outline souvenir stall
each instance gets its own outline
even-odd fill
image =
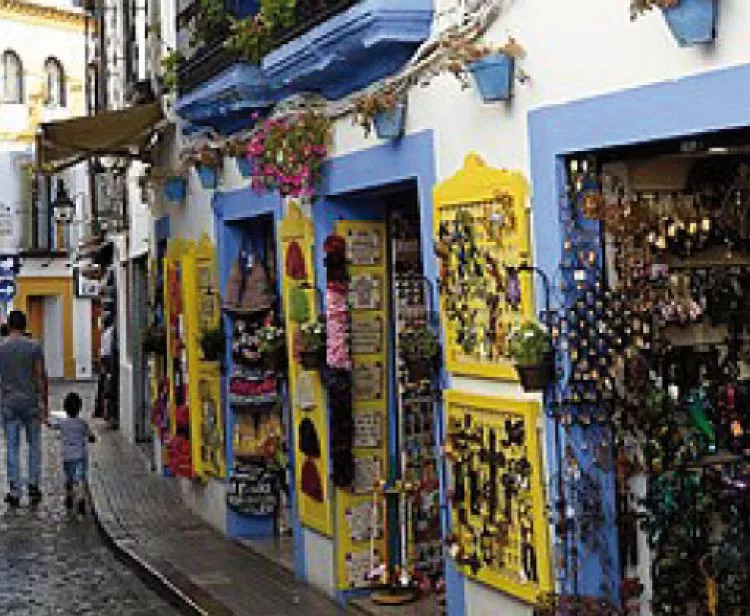
[[[505,397],[483,395],[450,389],[444,393],[447,419],[445,449],[448,465],[445,490],[451,510],[450,555],[462,574],[533,605],[552,585],[545,504],[545,475],[542,465],[539,433],[541,406],[537,398],[520,401],[515,393]],[[469,154],[461,171],[434,189],[436,251],[440,269],[440,311],[444,341],[447,373],[502,383],[518,381],[519,358],[514,354],[519,334],[534,319],[526,180],[520,174],[488,167],[477,155]]]
[[[331,477],[335,496],[333,519],[337,588],[342,594],[373,590],[372,601],[396,605],[417,598],[420,589],[427,592],[442,585],[442,545],[440,520],[437,399],[440,349],[434,313],[428,299],[431,290],[422,273],[419,214],[414,193],[407,189],[390,194],[351,202],[326,203],[325,215],[315,219],[315,230],[320,251],[318,277],[323,282],[324,319],[312,315],[299,329],[299,359],[303,365],[316,331],[325,332],[312,347],[324,349],[325,355],[314,361],[322,363],[321,382],[328,400]],[[316,292],[309,289],[311,303]]]
[[[561,272],[565,303],[555,330],[556,346],[570,368],[555,409],[568,429],[569,442],[563,468],[577,470],[567,474],[564,496],[571,504],[578,501],[589,536],[616,524],[621,566],[606,569],[611,611],[617,608],[632,613],[746,614],[750,608],[750,542],[748,477],[750,448],[748,346],[750,262],[750,164],[740,155],[728,155],[732,144],[714,143],[725,156],[708,149],[682,152],[677,141],[654,148],[604,151],[567,160],[568,202],[560,209],[564,240]],[[579,525],[561,524],[573,583],[585,564]],[[607,504],[605,485],[614,485],[616,523],[611,516],[598,514]],[[578,584],[571,584],[566,592],[577,596]]]
[[[164,262],[165,282],[164,309],[166,328],[166,361],[169,392],[169,420],[160,416],[161,425],[167,425],[170,433],[164,443],[165,465],[172,475],[193,478],[223,477],[225,472],[224,426],[221,411],[220,360],[223,355],[224,337],[219,326],[219,300],[213,244],[205,236],[198,242],[177,239],[170,241]],[[157,405],[162,404],[164,393],[161,388],[157,390]]]
[[[286,370],[286,335],[280,323],[276,287],[276,241],[271,217],[234,227],[238,248],[231,259],[223,304],[225,319],[229,332],[227,428],[231,442],[228,464],[230,468],[227,498],[231,532],[237,536],[266,537],[285,534],[291,530],[289,488],[288,435],[289,423],[285,406]]]

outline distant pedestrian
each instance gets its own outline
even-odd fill
[[[42,497],[40,489],[41,469],[41,425],[49,421],[48,384],[42,348],[36,341],[25,337],[26,317],[22,311],[11,311],[8,319],[9,335],[0,342],[0,409],[6,442],[6,459],[9,488],[5,501],[9,506],[14,507],[20,504],[21,491],[20,454],[20,431],[24,429],[28,450],[28,495],[32,505],[38,504]]]
[[[67,418],[60,421],[55,427],[61,432],[63,469],[65,476],[65,505],[69,510],[76,502],[78,509],[78,513],[82,515],[85,513],[85,500],[83,496],[83,490],[88,474],[88,442],[94,442],[95,438],[87,422],[79,417],[82,407],[82,400],[78,394],[71,392],[65,397],[63,405]]]
[[[0,325],[0,338],[6,338],[9,334],[9,329],[8,324],[4,323]]]

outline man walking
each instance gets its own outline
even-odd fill
[[[30,503],[34,505],[41,501],[42,495],[39,488],[41,476],[41,425],[49,420],[48,391],[48,382],[41,345],[24,335],[27,323],[24,313],[20,311],[12,311],[8,318],[9,335],[0,342],[0,411],[5,432],[9,489],[5,502],[12,507],[20,505],[21,489],[20,463],[20,431],[24,429],[28,450],[28,491]]]

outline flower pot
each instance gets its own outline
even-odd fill
[[[177,176],[167,177],[164,184],[163,193],[165,198],[170,201],[175,202],[180,202],[184,200],[186,195],[186,183],[184,178]]]
[[[511,98],[515,63],[513,58],[505,54],[498,53],[488,55],[479,60],[468,65],[467,68],[473,77],[484,102],[492,102],[508,100]]]
[[[196,167],[196,168],[201,184],[204,189],[212,189],[216,188],[217,182],[217,170],[214,168],[199,164]]]
[[[375,114],[373,121],[377,137],[380,139],[396,139],[402,136],[404,129],[406,113],[406,104],[400,103],[394,109],[386,111],[380,111]]]
[[[246,156],[236,156],[235,159],[239,173],[243,178],[247,178],[252,175],[253,165],[251,160]]]
[[[718,0],[680,0],[679,4],[675,7],[663,9],[664,16],[673,35],[677,40],[680,46],[686,46],[711,43],[715,39],[718,10]]]
[[[517,365],[515,366],[519,376],[521,384],[524,390],[528,392],[537,392],[544,391],[548,383],[550,383],[554,377],[554,356],[550,353],[544,357],[541,363],[528,365]]]
[[[303,369],[308,370],[319,370],[323,364],[324,356],[319,352],[311,351],[313,352],[304,352],[300,353],[299,362]]]

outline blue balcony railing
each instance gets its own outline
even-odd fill
[[[222,24],[209,36],[210,42],[196,50],[183,64],[178,71],[180,95],[185,95],[232,65],[243,60],[237,54],[227,49],[225,43],[229,33],[228,24]],[[354,5],[358,0],[296,0],[294,23],[275,34],[273,47],[278,47],[294,39]],[[258,5],[257,0],[225,0],[226,12],[239,17],[245,17],[254,14]],[[183,24],[180,29],[187,31],[190,20],[197,9],[197,3],[193,3],[180,14],[178,23]]]

